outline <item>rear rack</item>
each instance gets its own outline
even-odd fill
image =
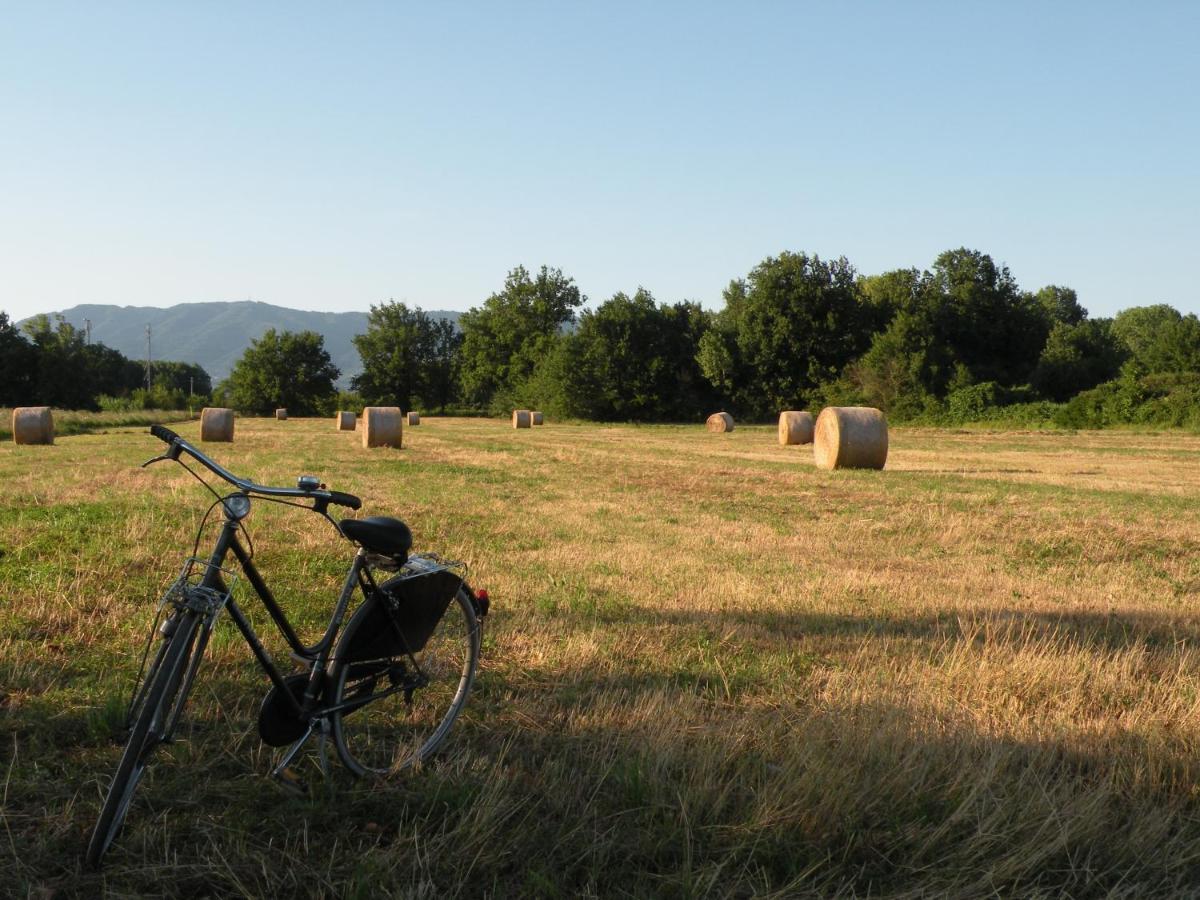
[[[469,568],[465,562],[446,559],[435,553],[429,552],[411,555],[403,565],[397,565],[393,558],[371,553],[366,554],[365,562],[370,568],[391,572],[398,572],[397,579],[404,580],[425,576],[443,571],[453,571],[458,574],[461,580],[465,580]]]

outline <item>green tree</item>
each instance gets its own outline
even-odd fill
[[[5,312],[0,311],[0,406],[13,406],[28,405],[36,402],[35,387],[35,378],[37,363],[37,350],[18,330]]]
[[[324,401],[335,394],[334,382],[340,374],[324,347],[323,336],[313,331],[293,332],[269,329],[258,339],[252,342],[236,363],[228,380],[227,391],[231,402],[238,409],[251,414],[265,415],[280,407],[288,409],[290,414],[301,416],[318,414]]]
[[[1054,325],[1030,380],[1031,386],[1044,397],[1059,402],[1066,401],[1075,395],[1116,377],[1129,353],[1122,342],[1114,336],[1110,319],[1094,320],[1082,320],[1072,325],[1060,320]]]
[[[936,339],[947,346],[955,362],[965,367],[974,382],[994,381],[1003,386],[1024,383],[1036,364],[1049,332],[1050,324],[1042,306],[1033,296],[1021,291],[1006,267],[997,266],[989,256],[978,251],[961,248],[943,253],[936,260],[925,287],[934,293]]]
[[[476,406],[498,411],[508,407],[525,382],[531,378],[539,363],[554,351],[559,333],[574,321],[575,311],[585,300],[573,280],[558,270],[543,266],[535,278],[523,266],[510,271],[501,291],[490,296],[481,307],[472,309],[459,318],[462,332],[461,379],[465,399]]]
[[[858,283],[862,301],[866,308],[867,320],[871,331],[876,334],[884,331],[899,312],[912,309],[922,285],[921,273],[915,268],[889,271],[878,275],[860,277]]]
[[[462,334],[453,322],[445,319],[432,320],[428,354],[423,366],[423,382],[421,390],[422,401],[429,408],[437,408],[442,412],[458,397],[462,340]]]
[[[126,395],[144,385],[144,366],[141,362],[128,359],[118,351],[98,343],[84,346],[83,354],[90,379],[90,388],[93,394]]]
[[[60,315],[53,316],[39,315],[25,322],[22,326],[34,346],[33,393],[38,403],[72,409],[98,409],[97,398],[100,394],[126,394],[139,384],[140,368],[117,351],[100,344],[87,345],[83,332],[70,324]]]
[[[363,395],[369,405],[395,405],[406,411],[413,409],[412,399],[421,393],[423,385],[422,363],[432,348],[432,319],[419,308],[411,309],[404,303],[390,302],[371,307],[366,332],[354,337],[353,341],[363,363],[363,371],[352,379],[352,387]]]
[[[1086,319],[1088,314],[1086,309],[1078,302],[1077,295],[1074,289],[1052,285],[1041,288],[1034,297],[1052,323],[1062,323],[1068,325],[1078,325]]]
[[[926,410],[936,398],[933,385],[946,388],[954,368],[945,347],[938,344],[928,310],[919,306],[899,312],[885,331],[874,336],[870,347],[860,360],[849,367],[850,379],[866,403],[901,419],[916,415]]]
[[[1200,371],[1200,322],[1194,314],[1184,315],[1166,303],[1148,306],[1130,308],[1119,312],[1112,322],[1112,332],[1128,349],[1133,364],[1142,373],[1171,373]]]
[[[425,405],[443,410],[455,397],[459,348],[462,340],[452,322],[431,317],[418,307],[410,309],[403,303],[391,302],[371,307],[366,332],[353,338],[363,364],[363,371],[352,380],[353,386],[372,404],[393,404],[409,410],[418,396]]]
[[[212,391],[211,377],[200,364],[170,361],[154,361],[152,368],[154,387],[166,391],[178,392],[184,395],[208,396]]]
[[[705,338],[697,354],[709,382],[725,390],[742,415],[764,416],[780,409],[801,407],[818,386],[833,379],[869,345],[876,314],[862,300],[853,268],[845,258],[829,261],[801,253],[786,253],[766,259],[750,273],[745,281],[734,281],[725,292],[726,305],[715,323],[717,338]]]
[[[632,297],[620,292],[594,310],[584,311],[574,334],[563,339],[572,365],[563,368],[570,415],[602,420],[637,421],[693,420],[710,407],[713,389],[705,380],[697,359],[700,342],[708,326],[708,315],[695,303],[657,304],[650,293],[640,288]]]
[[[962,248],[940,254],[931,271],[889,273],[889,283],[877,287],[896,311],[886,329],[874,336],[869,350],[849,371],[867,401],[902,418],[932,409],[951,392],[985,382],[1007,387],[1026,383],[1038,362],[1053,320],[1045,305],[1034,296],[1021,291],[1006,268],[998,267],[987,254]]]

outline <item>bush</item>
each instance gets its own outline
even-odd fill
[[[197,410],[208,404],[208,397],[201,395],[188,395],[183,391],[159,383],[149,390],[142,388],[135,389],[125,396],[100,395],[96,400],[101,410],[109,412],[120,412],[167,409],[172,410]]]
[[[1102,384],[1090,390],[1082,392],[1069,400],[1057,411],[1054,422],[1061,427],[1095,429],[1134,422],[1135,412],[1145,398],[1141,390],[1140,379],[1129,377],[1122,377]]]
[[[359,392],[343,390],[321,399],[318,405],[318,413],[322,416],[333,417],[338,411],[348,411],[353,412],[357,415],[361,415],[363,409],[367,404]]]
[[[1006,387],[991,381],[956,389],[947,396],[944,418],[947,424],[961,424],[977,421],[991,421],[1006,417],[1008,410],[1016,406],[1045,408],[1033,402],[1035,393],[1028,386]],[[1023,414],[1031,414],[1031,409]]]

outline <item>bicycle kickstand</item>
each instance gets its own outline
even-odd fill
[[[295,743],[290,746],[272,772],[272,777],[287,789],[306,795],[309,791],[306,783],[291,766],[296,757],[315,732],[318,740],[318,764],[324,780],[329,781],[331,770],[328,748],[331,725],[326,717],[309,724],[305,732]]]
[[[276,767],[272,770],[272,777],[284,787],[299,794],[307,795],[308,791],[307,785],[290,766],[293,761],[312,735],[314,730],[314,725],[310,723],[303,735],[293,744],[289,747]],[[323,760],[322,765],[323,771],[326,765]]]

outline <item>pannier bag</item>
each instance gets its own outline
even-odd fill
[[[345,657],[349,662],[392,657],[421,652],[462,585],[462,574],[416,556],[410,559],[401,573],[380,585],[367,601],[361,614],[366,619],[358,629]]]

